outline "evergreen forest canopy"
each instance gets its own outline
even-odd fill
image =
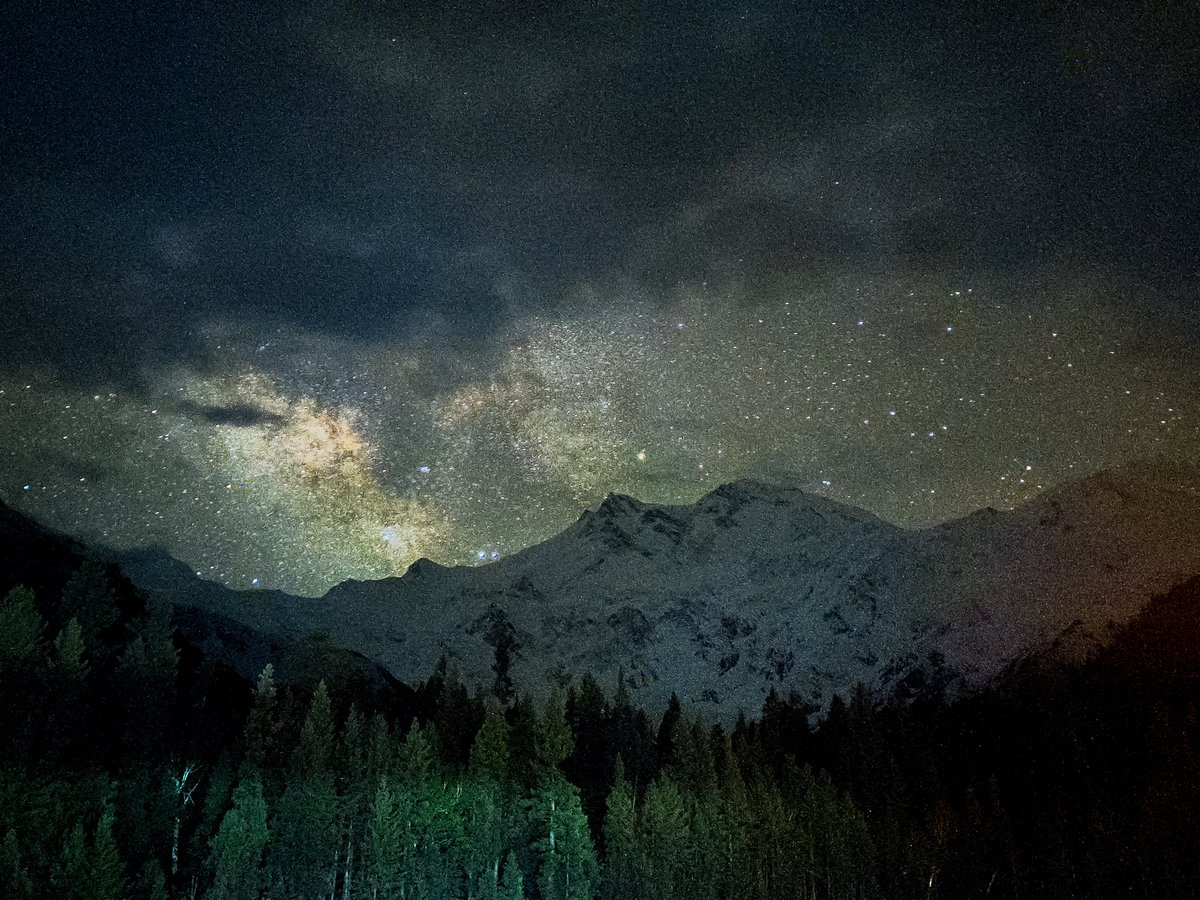
[[[691,718],[674,701],[658,722],[634,706],[621,685],[609,692],[584,672],[541,709],[513,690],[502,651],[493,684],[470,690],[444,663],[415,689],[368,679],[333,652],[320,672],[285,683],[268,666],[253,685],[181,637],[169,606],[148,604],[116,571],[86,557],[69,578],[9,590],[0,607],[0,888],[8,898],[405,898],[609,898],[1140,897],[1190,897],[1200,879],[1200,753],[1197,722],[1200,578],[1154,600],[1094,659],[1070,671],[1030,666],[983,693],[949,702],[933,679],[903,702],[880,703],[861,687],[810,728],[816,709],[773,692],[755,719],[742,718],[731,733]]]

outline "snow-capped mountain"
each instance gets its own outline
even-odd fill
[[[772,686],[820,703],[862,681],[886,692],[933,659],[964,685],[979,684],[1030,652],[1084,653],[1153,595],[1200,571],[1200,475],[1189,469],[1138,471],[1130,466],[1063,486],[1010,513],[987,510],[931,528],[906,531],[866,513],[802,491],[747,480],[723,486],[689,506],[658,506],[615,495],[546,542],[488,566],[448,568],[421,559],[401,578],[339,584],[321,599],[229,591],[209,583],[168,576],[159,560],[130,558],[125,571],[146,589],[170,590],[175,600],[289,640],[313,633],[373,659],[403,681],[425,679],[443,654],[455,663],[467,683],[491,684],[496,636],[507,630],[518,644],[511,673],[519,686],[538,694],[589,671],[610,690],[622,676],[638,703],[660,709],[673,690],[695,712],[725,720],[757,709]]]

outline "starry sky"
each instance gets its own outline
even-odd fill
[[[1133,458],[1197,456],[1200,443],[1200,184],[1194,111],[1200,104],[1200,16],[1190,4],[1004,3],[273,2],[200,4],[167,0],[150,4],[22,4],[0,50],[0,499],[52,526],[123,550],[158,544],[205,576],[239,588],[270,587],[317,595],[342,579],[397,575],[421,555],[446,563],[485,563],[555,534],[610,491],[662,502],[690,502],[725,481],[748,476],[798,486],[917,527],[990,506],[1009,507],[1054,484]]]

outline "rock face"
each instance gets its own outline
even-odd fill
[[[422,559],[400,579],[342,583],[320,599],[227,591],[209,583],[166,574],[161,560],[130,559],[125,570],[135,582],[271,635],[294,638],[313,632],[376,661],[402,681],[423,680],[443,654],[455,662],[467,683],[490,685],[496,637],[502,630],[516,639],[512,678],[535,695],[589,672],[611,689],[622,676],[637,702],[660,709],[673,690],[694,712],[724,721],[757,709],[772,686],[821,704],[861,680],[886,693],[932,660],[963,687],[981,684],[1030,652],[1082,653],[1105,639],[1111,625],[1127,620],[1151,596],[1200,571],[1200,475],[1191,469],[1141,471],[1126,467],[1063,486],[1010,513],[987,510],[929,529],[903,530],[864,512],[800,491],[743,480],[717,489],[690,506],[655,506],[615,494],[554,538],[499,562],[476,568],[446,568]]]

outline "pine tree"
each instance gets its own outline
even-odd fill
[[[602,881],[605,896],[615,898],[635,898],[641,896],[641,873],[644,867],[638,838],[635,803],[632,789],[625,778],[623,760],[618,756],[615,770],[612,789],[607,800],[603,829],[605,856]]]
[[[199,804],[200,808],[199,821],[192,837],[196,846],[205,847],[210,845],[226,812],[232,806],[232,795],[239,777],[232,751],[227,749],[216,762],[207,771],[207,776],[203,782],[202,800]],[[260,777],[259,769],[255,768],[246,772],[243,777]]]
[[[339,748],[339,763],[335,768],[340,798],[341,890],[343,900],[349,900],[356,886],[363,827],[362,823],[367,802],[365,727],[363,717],[356,704],[352,704],[340,733]]]
[[[102,812],[94,835],[89,862],[89,900],[119,900],[123,895],[123,869],[113,833],[114,813],[111,806],[106,806]]]
[[[315,688],[293,757],[291,767],[292,777],[301,777],[328,774],[331,768],[331,757],[334,745],[334,727],[331,702],[326,684],[322,679]]]
[[[436,754],[437,732],[433,726],[423,727],[414,722],[400,750],[400,793],[408,805],[402,842],[407,849],[402,860],[401,876],[410,896],[442,897],[455,893],[461,875],[464,816],[461,786],[445,782]]]
[[[577,790],[561,776],[547,780],[534,796],[531,812],[531,822],[534,838],[534,849],[538,862],[538,886],[542,900],[591,900],[598,872],[598,866],[587,820],[583,812]]]
[[[79,569],[64,586],[61,596],[61,605],[66,617],[77,619],[81,625],[84,641],[89,648],[94,650],[100,646],[102,633],[116,621],[118,616],[116,597],[108,570],[104,565],[95,560],[89,558],[84,560]]]
[[[766,767],[758,767],[753,772],[747,792],[751,814],[748,830],[749,867],[757,897],[768,898],[788,895],[789,884],[781,870],[788,856],[792,836],[793,813],[784,802],[773,774]]]
[[[338,834],[338,802],[331,776],[326,774],[303,779],[296,787],[289,786],[280,800],[280,821],[284,823],[280,828],[280,858],[293,861],[289,867],[285,863],[286,881],[293,886],[296,896],[326,896],[332,894],[337,876],[339,847]]]
[[[676,728],[682,717],[681,705],[676,694],[672,692],[667,708],[660,722],[656,737],[655,744],[656,771],[660,773],[672,771],[677,761],[676,740]]]
[[[232,806],[225,815],[218,830],[211,843],[210,865],[214,872],[213,884],[206,896],[212,900],[250,900],[259,897],[264,880],[262,857],[268,841],[267,808],[263,796],[261,782],[256,774],[241,780],[234,792]]]
[[[83,821],[77,821],[68,834],[54,874],[54,885],[57,895],[68,900],[83,900],[86,896],[86,887],[90,876],[89,856],[86,842]]]
[[[260,772],[266,763],[268,751],[280,727],[277,691],[274,679],[273,665],[268,663],[258,677],[255,689],[253,702],[243,732],[243,741],[246,752],[243,765],[243,772],[248,768]]]
[[[567,717],[573,736],[573,751],[562,767],[568,777],[580,790],[581,801],[589,820],[598,824],[602,821],[606,798],[611,788],[611,779],[617,751],[614,747],[610,727],[610,711],[602,689],[591,674],[587,673],[580,680],[578,691],[572,690],[568,698]]]
[[[91,710],[85,702],[86,684],[90,667],[86,657],[81,627],[76,619],[70,619],[54,641],[47,674],[48,700],[47,731],[51,744],[61,752],[70,746],[78,736],[85,734],[91,725],[89,718]]]
[[[508,747],[509,727],[502,713],[498,710],[492,708],[487,714],[475,738],[470,755],[470,772],[477,776],[488,776],[501,785],[507,780],[508,773],[509,751]]]
[[[401,747],[399,757],[400,771],[405,784],[422,782],[433,778],[438,772],[440,768],[435,746],[435,733],[432,726],[422,727],[418,722],[414,722]]]
[[[635,795],[640,795],[652,778],[654,762],[654,742],[648,718],[641,708],[634,709],[623,677],[618,683],[608,718],[608,727],[613,754],[619,753],[624,760],[625,774]]]
[[[113,679],[117,708],[121,710],[123,722],[123,764],[129,766],[142,763],[160,754],[163,747],[163,738],[169,724],[175,691],[176,665],[176,652],[168,637],[152,636],[150,644],[140,632],[127,645],[120,657]]]
[[[532,702],[527,694],[520,694],[505,715],[509,728],[509,778],[523,789],[529,790],[533,788],[540,775],[537,746],[538,717]]]
[[[730,896],[741,892],[749,865],[748,826],[751,816],[741,769],[730,738],[722,735],[720,739],[717,769],[718,789],[715,799],[717,823],[716,828],[719,838],[714,854],[715,874],[719,894]]]
[[[34,890],[33,880],[22,860],[16,831],[10,828],[5,831],[3,841],[0,841],[0,896],[14,900],[28,900],[33,896]]]
[[[365,848],[364,875],[368,896],[372,898],[388,898],[398,895],[405,873],[404,861],[409,849],[405,842],[405,821],[410,812],[406,797],[396,791],[385,776],[381,776],[371,804],[368,823],[368,833]]]
[[[467,767],[472,743],[484,718],[485,708],[479,699],[471,696],[462,682],[456,669],[450,667],[445,675],[434,722],[439,739],[439,750],[443,760],[453,771],[461,771]]]
[[[495,675],[492,691],[501,706],[508,706],[512,701],[515,693],[511,672],[511,663],[513,654],[518,648],[512,626],[507,622],[496,623],[489,635],[494,643],[494,662],[492,668]]]
[[[717,900],[721,895],[720,890],[721,864],[720,860],[723,838],[718,794],[711,789],[701,794],[685,793],[685,798],[689,811],[689,843],[684,867],[680,875],[681,894],[691,900]]]
[[[87,675],[89,668],[86,658],[81,625],[77,619],[71,618],[55,639],[53,646],[52,664],[55,670],[66,680],[72,683],[81,684]]]
[[[681,895],[682,870],[689,856],[690,842],[688,809],[684,795],[670,776],[661,774],[647,790],[642,812],[640,834],[646,855],[646,883],[654,885],[655,897],[670,900]]]
[[[573,737],[565,716],[565,704],[560,695],[554,692],[548,700],[534,733],[534,740],[537,762],[542,778],[561,777],[560,766],[570,755],[574,748]]]
[[[337,770],[340,792],[357,798],[366,791],[363,781],[366,775],[366,724],[357,704],[352,704],[342,727],[338,744],[340,760]]]
[[[113,813],[111,807],[105,805],[90,843],[86,841],[83,821],[76,822],[68,836],[55,873],[55,885],[59,896],[76,900],[120,900],[123,892],[122,866],[113,835]]]
[[[377,712],[371,719],[368,726],[366,739],[364,780],[369,792],[373,792],[382,776],[393,777],[396,773],[397,752],[388,721],[383,714]]]
[[[338,805],[330,763],[333,746],[333,724],[330,699],[323,680],[315,690],[292,760],[288,784],[279,802],[272,831],[276,839],[272,849],[272,871],[281,878],[286,897],[305,898],[331,895],[336,879],[339,846],[337,820]]]
[[[43,716],[39,708],[43,700],[41,664],[44,650],[42,636],[45,626],[35,604],[34,593],[25,587],[12,588],[0,604],[0,689],[0,759],[15,760],[32,752],[37,733],[43,729]]]
[[[137,878],[132,895],[147,900],[169,900],[165,875],[157,859],[149,858],[145,862]]]
[[[500,783],[487,774],[474,775],[462,784],[458,805],[462,811],[463,839],[460,854],[468,879],[469,895],[482,897],[494,897],[499,890],[499,868],[507,837],[504,810],[504,801]]]
[[[29,588],[17,587],[9,591],[0,605],[0,675],[8,676],[35,665],[41,656],[41,641],[45,624],[36,607],[34,594]]]
[[[700,725],[682,718],[676,721],[672,736],[674,762],[667,771],[680,786],[697,795],[709,792],[716,787],[716,770],[709,738]]]
[[[524,875],[518,863],[515,853],[510,850],[505,860],[499,896],[503,900],[524,900],[525,896],[524,887]]]

